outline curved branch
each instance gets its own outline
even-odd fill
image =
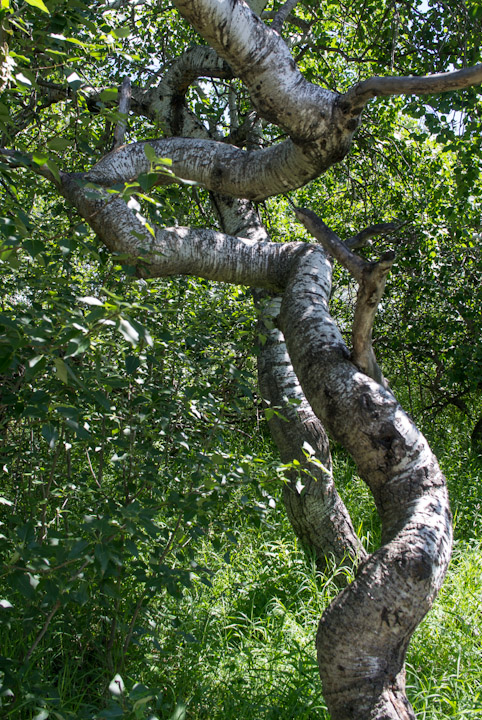
[[[207,229],[196,229],[185,227],[161,228],[157,226],[151,227],[140,214],[132,210],[119,195],[107,195],[94,187],[84,184],[82,175],[61,173],[60,192],[73,205],[110,250],[122,256],[122,261],[135,267],[137,274],[142,277],[160,277],[183,274],[188,274],[214,280],[259,287],[279,291],[285,283],[293,255],[303,250],[304,243],[282,243],[260,242],[259,238],[249,239],[235,237]]]
[[[276,194],[283,193],[306,183],[332,164],[333,159],[330,151],[306,154],[306,149],[289,141],[262,150],[248,151],[217,141],[182,137],[160,139],[130,144],[108,154],[85,175],[86,179],[104,186],[110,186],[135,180],[142,174],[151,172],[151,164],[145,153],[146,144],[151,146],[159,158],[166,158],[172,161],[171,167],[173,175],[164,174],[159,176],[159,184],[170,184],[182,179],[198,183],[209,190],[238,197],[259,201]]]
[[[133,84],[131,88],[130,110],[137,115],[151,119],[157,123],[161,121],[170,128],[173,133],[193,137],[208,137],[209,135],[201,121],[183,104],[182,99],[190,85],[200,77],[219,78],[230,78],[234,75],[228,65],[220,59],[215,51],[205,46],[196,46],[189,49],[176,58],[164,72],[161,80],[157,86],[145,89]],[[37,84],[42,88],[44,96],[42,108],[58,102],[63,102],[78,94],[83,96],[90,111],[97,112],[103,88],[97,88],[86,84],[76,88],[66,85],[62,85],[39,79]],[[33,109],[20,127],[16,120],[15,132],[24,128],[35,114]],[[121,85],[118,89],[120,99],[125,93]]]
[[[472,67],[450,72],[418,77],[413,76],[401,77],[372,77],[353,86],[344,94],[340,97],[339,104],[345,109],[351,108],[354,114],[359,114],[365,105],[374,97],[385,97],[397,95],[419,95],[434,94],[455,91],[482,84],[482,64],[478,64]]]
[[[180,55],[174,61],[163,75],[161,83],[161,90],[164,91],[168,89],[171,93],[178,94],[184,94],[192,83],[201,77],[218,78],[233,78],[233,72],[224,60],[220,58],[216,52],[211,48],[204,46],[196,46],[190,48]]]
[[[293,15],[289,14],[285,21],[301,30],[303,33],[307,33],[311,29],[311,25],[308,21],[298,18]],[[265,11],[259,16],[264,20],[274,20],[277,15],[277,11]]]
[[[273,18],[270,27],[273,30],[280,33],[282,27],[285,22],[290,14],[298,3],[300,0],[286,0],[282,6],[278,9]]]
[[[286,130],[293,139],[301,138],[306,142],[324,137],[332,124],[332,112],[338,95],[305,80],[298,69],[285,43],[278,33],[265,25],[242,0],[175,0],[175,5],[179,11],[217,52],[225,59],[248,88],[252,101],[260,115]]]
[[[344,241],[344,244],[351,249],[357,249],[366,246],[373,237],[388,234],[399,229],[403,225],[392,222],[390,223],[380,223],[369,226],[360,231],[360,232]]]

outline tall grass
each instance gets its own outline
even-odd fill
[[[240,499],[235,493],[226,514],[237,541],[229,553],[219,550],[219,536],[208,535],[199,547],[197,562],[211,570],[210,581],[193,569],[192,583],[178,598],[162,593],[139,616],[128,653],[115,667],[107,667],[104,647],[95,644],[96,631],[90,618],[81,615],[53,622],[53,640],[24,672],[27,687],[24,703],[9,711],[8,697],[3,699],[2,715],[13,720],[86,720],[120,718],[127,720],[293,720],[329,720],[317,672],[314,638],[321,613],[337,592],[335,573],[352,574],[348,564],[322,577],[297,544],[279,501],[255,526],[240,510]],[[480,519],[480,461],[461,440],[451,442],[438,449],[449,482],[456,519],[456,545],[448,576],[434,607],[414,635],[407,658],[407,690],[419,720],[482,718],[482,549]],[[371,501],[351,462],[341,453],[334,458],[339,485],[367,548],[375,548],[379,537],[379,522]],[[9,634],[4,623],[1,638],[3,655],[23,641],[17,630]],[[116,673],[123,679],[111,684]]]

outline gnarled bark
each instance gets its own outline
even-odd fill
[[[366,559],[366,552],[357,537],[347,510],[337,492],[333,477],[329,441],[323,426],[306,399],[290,360],[282,333],[276,326],[281,304],[281,297],[266,297],[261,303],[259,328],[263,336],[258,358],[258,372],[260,391],[270,413],[268,424],[283,461],[289,465],[286,472],[288,481],[283,490],[284,503],[293,529],[305,548],[313,552],[319,571],[325,571],[331,559],[338,565],[347,559],[357,563]],[[336,576],[339,583],[344,585],[347,578]]]
[[[333,720],[406,720],[414,716],[404,692],[404,657],[411,634],[431,605],[445,573],[451,546],[450,511],[443,477],[427,443],[384,385],[370,345],[373,319],[392,258],[371,266],[350,252],[364,237],[357,236],[343,245],[329,227],[314,225],[324,247],[349,269],[360,285],[351,353],[328,311],[332,266],[323,247],[301,243],[271,243],[247,200],[260,200],[303,185],[346,156],[365,106],[372,97],[453,90],[482,82],[481,66],[428,78],[371,78],[340,94],[304,80],[279,33],[265,24],[242,0],[175,0],[175,5],[212,47],[194,47],[171,65],[156,88],[132,88],[131,111],[156,122],[156,137],[148,142],[159,158],[171,158],[173,174],[158,172],[158,186],[189,179],[210,190],[224,230],[152,227],[119,196],[99,189],[134,180],[153,169],[145,151],[146,141],[117,148],[84,174],[54,173],[45,165],[39,165],[10,150],[1,151],[11,164],[24,165],[51,181],[95,231],[103,243],[144,277],[188,274],[260,288],[282,295],[279,326],[268,328],[260,360],[260,384],[265,398],[288,422],[275,415],[269,422],[285,462],[299,461],[300,473],[292,472],[284,496],[295,531],[314,550],[320,567],[330,552],[338,559],[346,552],[362,561],[354,583],[344,589],[322,616],[317,637],[318,660],[325,695]],[[287,139],[268,148],[249,150],[248,138],[235,127],[229,139],[243,144],[240,148],[211,132],[188,108],[183,98],[191,82],[200,77],[241,79],[259,115],[281,128]],[[350,452],[372,493],[383,523],[382,547],[368,558],[360,547],[349,519],[334,488],[324,427]],[[51,103],[66,98],[65,89],[39,82]],[[93,111],[101,91],[88,87],[81,89]],[[302,451],[311,446],[316,464]],[[260,0],[252,5],[258,12],[265,4]],[[29,123],[30,109],[19,120]]]
[[[348,350],[328,311],[331,282],[331,266],[323,250],[316,247],[299,256],[284,294],[281,321],[291,359],[311,406],[333,436],[345,446],[356,461],[360,474],[372,491],[382,522],[382,547],[363,563],[354,582],[343,590],[321,617],[317,638],[318,661],[326,700],[333,720],[405,720],[414,716],[404,692],[404,658],[411,635],[430,607],[443,579],[450,555],[452,534],[450,512],[444,479],[426,441],[389,392],[362,373],[350,362]]]

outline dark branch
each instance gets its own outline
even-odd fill
[[[343,265],[357,281],[361,281],[367,263],[362,259],[353,253],[331,229],[311,210],[304,208],[293,208],[298,219],[305,227],[311,235],[321,243],[325,250]]]
[[[355,249],[366,246],[373,237],[390,233],[398,230],[400,226],[395,223],[380,223],[369,226],[345,241],[346,246],[351,249]]]
[[[311,29],[311,24],[305,20],[298,18],[291,14],[286,18],[286,22],[287,22],[300,30],[305,33]],[[274,20],[278,12],[272,11],[267,11],[262,13],[262,20]]]

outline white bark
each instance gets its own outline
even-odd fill
[[[383,524],[383,546],[363,562],[354,582],[342,592],[321,618],[317,640],[318,659],[325,695],[333,720],[406,720],[414,716],[404,693],[404,656],[411,634],[431,605],[445,573],[451,546],[450,514],[444,480],[427,442],[384,387],[359,370],[378,378],[371,351],[371,325],[388,266],[369,266],[351,253],[326,226],[315,228],[324,244],[358,279],[361,289],[355,324],[355,365],[328,310],[331,282],[331,264],[322,246],[299,243],[271,244],[257,221],[253,206],[223,196],[259,200],[301,186],[346,156],[366,102],[377,96],[448,91],[482,82],[481,66],[440,76],[421,78],[370,78],[340,95],[306,81],[297,69],[282,38],[240,0],[175,0],[175,5],[212,47],[193,49],[174,62],[157,87],[144,90],[132,87],[131,111],[160,122],[173,137],[148,141],[160,158],[171,158],[174,176],[159,172],[158,185],[188,179],[217,194],[218,211],[224,232],[203,229],[150,227],[135,209],[129,208],[120,197],[86,185],[87,180],[105,187],[131,181],[152,170],[142,142],[118,148],[83,175],[62,173],[59,183],[46,166],[31,165],[33,170],[54,183],[105,243],[145,277],[188,274],[265,289],[283,295],[279,328],[269,331],[265,357],[260,362],[267,399],[286,411],[293,437],[281,423],[272,423],[274,435],[287,461],[297,458],[307,470],[307,458],[299,453],[301,439],[306,438],[327,471],[319,469],[300,492],[295,475],[290,480],[287,503],[296,529],[317,552],[319,563],[325,546],[337,556],[345,551],[363,557],[350,524],[339,505],[330,472],[324,427],[354,456],[359,472],[372,491]],[[213,139],[204,124],[187,109],[183,96],[194,79],[201,77],[241,78],[259,115],[281,128],[290,138],[272,148],[248,151]],[[15,166],[26,162],[15,153],[4,150],[4,157]],[[95,104],[99,91],[84,87],[90,103]],[[57,88],[45,86],[53,102],[62,97]],[[264,4],[262,0],[252,5],[259,13]],[[289,399],[301,400],[297,410]]]
[[[260,391],[270,413],[269,426],[283,462],[289,464],[298,463],[285,471],[289,482],[285,485],[283,495],[286,509],[294,530],[304,547],[313,553],[319,570],[324,572],[332,561],[339,566],[346,558],[357,563],[366,559],[366,552],[357,537],[348,513],[335,487],[328,438],[324,429],[305,397],[291,363],[283,335],[276,326],[281,304],[281,297],[268,297],[258,303],[261,313],[259,329],[263,336],[258,358],[258,370]],[[346,576],[335,576],[341,586],[346,583]]]
[[[410,636],[431,605],[443,579],[450,554],[451,538],[450,512],[443,477],[426,442],[389,392],[358,370],[349,360],[349,353],[327,309],[331,290],[331,263],[322,247],[303,243],[278,244],[254,238],[249,240],[210,231],[184,228],[154,229],[154,237],[121,199],[107,200],[96,191],[82,188],[75,177],[62,176],[62,193],[74,204],[111,250],[130,255],[130,261],[145,276],[187,273],[284,292],[280,320],[293,368],[311,408],[335,438],[351,453],[372,492],[382,520],[384,545],[362,565],[355,581],[342,592],[321,618],[317,644],[320,671],[326,698],[333,720],[404,720],[414,717],[404,693],[404,658]],[[324,472],[320,487],[332,494],[331,478]]]
[[[81,178],[63,174],[60,189],[63,194],[86,220],[110,250],[123,256],[123,262],[135,267],[138,275],[144,277],[158,277],[181,274],[191,274],[209,279],[255,286],[277,291],[283,286],[290,268],[291,258],[304,247],[301,243],[278,243],[260,242],[256,239],[239,238],[207,229],[194,229],[185,227],[160,228],[155,225],[149,229],[140,215],[129,208],[120,196],[103,196],[99,191],[83,187]]]
[[[218,141],[175,137],[148,141],[159,158],[172,160],[172,174],[159,174],[159,185],[171,184],[182,179],[198,183],[211,191],[259,201],[272,195],[286,192],[307,182],[318,174],[321,155],[314,164],[303,150],[291,142],[284,142],[264,150],[248,151]],[[140,175],[151,171],[151,165],[144,151],[146,141],[124,146],[106,156],[86,174],[86,180],[106,186],[135,181]],[[328,166],[332,164],[331,156],[324,156]]]
[[[430,607],[443,579],[450,555],[452,534],[450,512],[444,479],[426,441],[389,392],[359,371],[348,359],[348,352],[328,310],[331,281],[331,267],[322,248],[314,247],[299,256],[284,295],[281,322],[292,362],[310,405],[334,437],[346,447],[356,461],[360,474],[371,489],[382,521],[384,545],[362,565],[355,581],[341,593],[322,616],[317,637],[318,656],[325,697],[334,720],[404,720],[415,717],[404,694],[404,657],[411,635]]]

